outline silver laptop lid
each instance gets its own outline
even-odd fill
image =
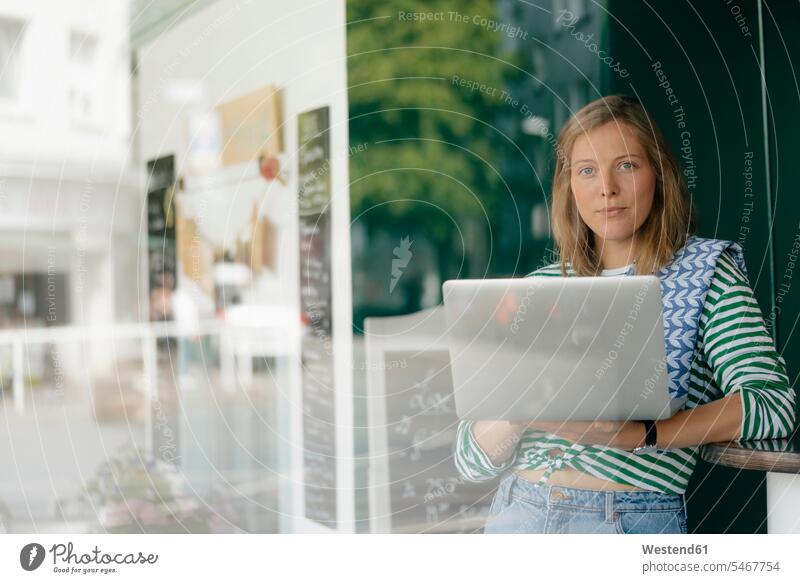
[[[449,280],[443,286],[457,415],[462,419],[551,420],[597,420],[662,419],[670,416],[683,404],[669,399],[659,280],[654,276],[630,276],[626,277],[542,277],[484,280]]]

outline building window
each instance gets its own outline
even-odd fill
[[[590,82],[584,79],[577,79],[568,87],[568,104],[572,114],[579,110],[591,100],[592,95]]]
[[[552,15],[553,19],[552,24],[554,30],[559,30],[563,26],[560,20],[563,16],[563,14],[566,9],[565,0],[554,0],[552,6]]]
[[[25,26],[25,22],[0,17],[0,99],[15,101],[19,98],[21,81],[21,48]]]
[[[67,97],[68,107],[72,121],[80,123],[93,123],[97,121],[98,107],[96,92],[97,70],[97,55],[98,41],[95,36],[78,31],[71,31],[69,38],[68,64]]]
[[[553,5],[553,29],[558,30],[565,26],[570,24],[574,25],[578,23],[588,14],[587,0],[554,0]]]
[[[90,66],[94,63],[97,47],[97,38],[91,35],[76,31],[71,31],[70,36],[69,57],[71,62],[75,64],[80,64],[86,66]]]
[[[587,12],[586,0],[567,0],[567,6],[571,13],[579,20],[585,16]]]

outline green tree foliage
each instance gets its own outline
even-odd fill
[[[364,145],[363,150],[350,156],[352,215],[372,226],[390,221],[424,221],[427,235],[437,242],[452,236],[454,221],[473,216],[489,222],[499,199],[508,196],[498,164],[509,141],[497,124],[497,113],[502,107],[501,93],[519,74],[514,58],[504,47],[504,35],[481,22],[499,21],[495,2],[464,0],[456,2],[412,0],[375,2],[364,0],[348,1],[348,72],[351,146]],[[476,90],[459,84],[460,79],[483,87]]]

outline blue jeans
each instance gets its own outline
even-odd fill
[[[486,534],[503,533],[571,533],[598,534],[602,533],[635,534],[661,533],[666,534],[683,534],[687,532],[684,500],[682,495],[668,494],[650,491],[597,491],[546,485],[538,486],[509,472],[502,480],[493,500],[484,530]]]

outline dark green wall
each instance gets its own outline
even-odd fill
[[[609,53],[622,56],[630,77],[609,76],[609,91],[636,94],[660,124],[681,160],[699,220],[698,235],[736,241],[744,247],[750,280],[764,315],[772,313],[774,299],[770,200],[761,73],[762,59],[758,0],[739,0],[735,3],[693,1],[646,3],[611,0],[607,6],[614,18],[609,19]],[[690,529],[696,532],[766,532],[766,498],[764,474],[708,465],[700,461],[686,496]],[[667,93],[667,82],[674,93]]]
[[[800,276],[800,201],[795,181],[800,150],[797,134],[800,127],[800,84],[797,57],[800,53],[800,39],[796,33],[800,28],[800,4],[775,0],[763,3],[764,45],[767,66],[765,71],[768,120],[771,197],[775,211],[773,216],[775,297],[774,312],[766,316],[775,320],[778,346],[786,362],[789,377],[796,389],[800,365]]]

